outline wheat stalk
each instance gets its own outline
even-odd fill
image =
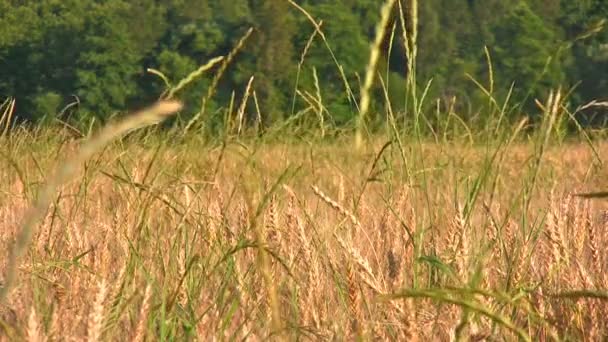
[[[363,315],[361,310],[361,306],[359,293],[359,289],[357,285],[357,275],[351,261],[347,261],[347,275],[348,297],[349,308],[352,316],[351,323],[351,332],[356,336],[361,336],[363,332],[362,333],[363,321]]]
[[[251,77],[248,82],[244,93],[242,101],[237,113],[238,127],[237,131],[237,135],[240,135],[244,122],[244,115],[248,99],[251,92],[252,84],[253,84],[254,76],[251,76]]]
[[[34,306],[32,306],[28,320],[27,333],[28,341],[33,342],[43,342],[47,341],[47,338],[42,331],[39,322]]]
[[[361,227],[361,224],[357,218],[348,210],[337,202],[333,200],[327,195],[320,190],[317,186],[311,185],[314,192],[320,199],[338,212],[343,216],[349,219],[353,225],[357,227]]]
[[[99,283],[97,296],[93,304],[88,323],[87,336],[88,341],[99,341],[101,337],[103,325],[105,308],[104,305],[108,288],[105,279]]]
[[[150,284],[146,288],[141,308],[139,314],[138,322],[133,337],[132,341],[137,342],[144,341],[146,325],[150,309],[150,305],[152,294],[152,288]]]

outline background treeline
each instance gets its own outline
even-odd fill
[[[117,111],[142,105],[156,99],[167,87],[158,76],[147,72],[147,68],[158,69],[174,83],[215,56],[226,56],[249,29],[253,31],[222,76],[213,95],[203,106],[208,120],[221,119],[222,108],[228,107],[233,97],[238,105],[250,77],[254,76],[255,103],[248,107],[250,111],[260,111],[264,123],[280,120],[317,101],[322,113],[332,124],[339,125],[352,121],[357,113],[357,99],[382,1],[374,0],[296,0],[321,26],[323,36],[316,34],[307,45],[315,30],[309,19],[286,0],[0,0],[0,97],[17,99],[16,115],[22,119],[39,121],[59,116],[63,120],[88,122],[93,116],[102,121]],[[429,111],[450,107],[465,120],[474,121],[488,105],[488,99],[471,78],[488,88],[492,77],[494,96],[502,101],[509,96],[513,117],[533,112],[535,98],[545,97],[550,88],[561,85],[566,89],[574,89],[569,98],[573,106],[608,97],[608,32],[597,25],[608,16],[608,0],[534,0],[522,1],[486,0],[420,0],[417,70],[417,82],[420,94],[432,78],[425,102]],[[378,74],[384,81],[375,83],[373,113],[384,113],[385,103],[381,83],[387,88],[394,112],[404,112],[407,61],[399,19],[399,10],[396,6],[383,47],[383,53]],[[217,66],[180,94],[188,106],[182,117],[187,118],[201,111],[201,102],[212,83]],[[493,64],[493,77],[488,66],[488,54]],[[405,11],[409,1],[401,0]]]

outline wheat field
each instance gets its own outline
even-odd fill
[[[399,148],[379,138],[360,151],[349,148],[351,141],[340,139],[330,142],[259,141],[245,145],[237,139],[219,144],[191,140],[174,143],[153,135],[124,138],[95,153],[56,189],[17,268],[16,280],[0,307],[0,332],[3,340],[53,341],[92,340],[412,340],[598,340],[606,334],[606,257],[602,247],[608,238],[603,200],[581,198],[575,194],[608,186],[599,159],[605,159],[606,145],[597,145],[598,156],[584,143],[548,144],[537,167],[531,166],[537,154],[533,144],[520,141],[492,149],[483,144],[443,143],[403,141]],[[3,268],[29,209],[54,169],[75,155],[85,139],[75,139],[62,130],[16,131],[1,138],[0,179],[0,258]]]

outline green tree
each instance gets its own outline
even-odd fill
[[[323,20],[322,30],[333,53],[333,57],[325,44],[318,36],[308,53],[305,62],[303,79],[301,83],[303,88],[314,93],[312,73],[313,66],[316,70],[325,104],[333,120],[338,124],[342,124],[353,119],[356,112],[356,101],[352,100],[352,95],[358,96],[359,90],[359,77],[364,72],[369,52],[370,37],[374,34],[374,23],[369,23],[367,6],[361,8],[358,3],[337,1],[316,0],[304,2],[304,7],[317,21]],[[304,16],[298,16],[298,26],[307,29],[299,29],[296,37],[298,54],[303,51],[312,29],[310,22]],[[376,21],[380,5],[376,3],[375,13]],[[347,91],[344,78],[350,87],[352,94]]]
[[[62,98],[72,93],[74,84],[74,61],[78,55],[78,33],[84,21],[80,18],[82,7],[78,1],[67,0],[62,2],[50,1],[26,1],[5,8],[4,15],[0,20],[0,56],[3,66],[0,70],[0,93],[5,96],[15,96],[18,101],[18,115],[22,118],[35,120],[56,114],[47,112],[50,108],[58,108],[63,102]]]
[[[269,122],[283,118],[288,109],[287,102],[290,92],[285,90],[293,87],[292,81],[295,68],[293,37],[296,31],[295,21],[290,11],[290,6],[288,2],[283,0],[260,0],[253,2],[253,8],[255,27],[254,43],[248,45],[255,71],[255,89],[260,101],[263,119]]]
[[[135,75],[141,71],[139,64],[142,57],[141,51],[137,51],[136,46],[138,46],[130,34],[129,22],[124,19],[129,13],[130,6],[128,2],[120,0],[108,0],[104,1],[91,3],[87,9],[85,26],[82,33],[81,52],[76,62],[76,79],[75,86],[78,94],[87,111],[102,120],[114,111],[125,108],[130,97],[136,95]]]
[[[591,0],[579,2],[566,1],[562,0],[561,5],[562,10],[560,20],[565,28],[567,39],[573,43],[571,49],[574,60],[572,67],[568,69],[568,74],[573,83],[580,82],[575,94],[577,102],[585,102],[595,99],[608,99],[608,80],[602,70],[608,70],[608,29],[604,26],[597,25],[608,17],[608,2],[600,0]]]
[[[502,18],[493,29],[494,39],[492,50],[497,78],[499,82],[499,87],[504,91],[508,90],[510,83],[515,82],[515,98],[519,101],[523,101],[530,105],[533,98],[544,98],[550,88],[554,88],[564,83],[565,79],[561,64],[560,55],[556,54],[562,44],[557,35],[530,7],[527,2],[521,1],[509,8],[507,15]]]
[[[425,83],[432,77],[437,96],[450,96],[455,95],[462,96],[467,93],[458,91],[467,83],[465,76],[466,73],[474,75],[478,66],[478,60],[483,51],[483,43],[480,37],[470,8],[467,1],[441,0],[432,0],[424,3],[420,9],[422,25],[419,40],[418,61],[419,82]]]
[[[268,121],[280,120],[289,112],[295,84],[295,68],[313,29],[308,19],[284,0],[242,0],[226,1],[192,0],[0,0],[0,96],[16,96],[18,101],[17,116],[34,120],[52,116],[76,96],[80,99],[80,119],[95,115],[102,119],[113,112],[152,101],[164,90],[165,84],[156,76],[145,72],[146,68],[157,68],[176,82],[213,57],[228,54],[247,29],[255,27],[254,33],[221,78],[213,98],[207,102],[207,113],[217,113],[220,106],[228,104],[233,91],[241,92],[252,75],[264,118]],[[494,65],[497,95],[504,94],[512,82],[516,84],[515,98],[529,105],[534,97],[542,97],[551,86],[580,84],[571,98],[575,103],[604,98],[608,92],[608,82],[599,70],[608,70],[608,32],[588,29],[608,16],[608,2],[601,0],[570,1],[566,0],[520,1],[421,0],[417,67],[419,88],[432,78],[433,86],[426,99],[458,97],[459,103],[470,103],[471,112],[483,111],[487,99],[465,75],[469,74],[486,85],[488,77],[484,47],[489,46]],[[369,43],[373,39],[380,5],[376,0],[303,0],[298,2],[317,20],[323,20],[322,28],[332,53],[318,35],[308,51],[297,88],[315,94],[315,69],[324,104],[334,122],[340,124],[350,121],[355,114],[360,80],[369,56]],[[379,65],[391,89],[389,96],[396,110],[402,109],[406,58],[395,8],[396,33],[391,56],[385,56]],[[180,93],[189,114],[197,112],[210,84],[213,72],[209,72]],[[380,88],[375,85],[376,107],[384,101]],[[383,45],[386,55],[390,42],[387,36]]]
[[[251,12],[247,0],[224,1],[190,0],[183,0],[179,1],[167,0],[162,2],[164,16],[163,19],[167,24],[164,31],[160,34],[155,47],[145,58],[145,66],[158,69],[170,78],[173,82],[177,82],[213,57],[225,56],[233,49],[236,42],[252,24]],[[206,102],[206,112],[216,112],[219,103],[228,104],[232,90],[242,87],[244,77],[237,69],[243,64],[238,57],[228,68],[224,74],[215,93],[215,97]],[[178,95],[186,103],[184,116],[189,116],[199,111],[201,107],[201,100],[206,94],[210,83],[212,72],[208,72],[185,89]],[[164,89],[164,83],[153,75],[146,75],[140,79],[141,88],[145,90],[146,94],[160,94]],[[254,69],[250,67],[244,72],[252,74]]]

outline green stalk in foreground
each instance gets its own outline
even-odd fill
[[[27,249],[37,224],[44,216],[58,187],[72,179],[78,167],[112,141],[130,131],[161,122],[181,109],[183,105],[177,101],[161,101],[114,124],[107,125],[95,136],[83,144],[77,154],[60,165],[53,176],[48,180],[46,186],[42,188],[35,203],[28,210],[25,215],[14,245],[9,254],[4,282],[0,290],[0,303],[5,300],[15,280],[18,266],[20,261]]]
[[[369,110],[370,102],[370,90],[373,84],[376,67],[380,56],[380,49],[390,17],[391,11],[396,1],[397,0],[387,0],[381,10],[381,18],[376,27],[376,36],[371,48],[369,62],[366,71],[364,82],[361,91],[360,107],[359,108],[360,112],[357,121],[355,140],[355,145],[358,151],[361,149],[363,142],[363,131],[365,127],[365,118]]]

